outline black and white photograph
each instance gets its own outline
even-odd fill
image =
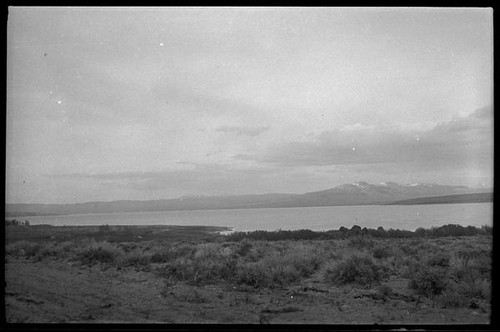
[[[493,8],[481,7],[202,7],[174,6],[145,7],[11,6],[7,7],[5,206],[5,318],[7,323],[122,324],[200,325],[281,324],[334,326],[339,325],[489,325],[492,319],[493,167]]]

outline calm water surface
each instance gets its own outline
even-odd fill
[[[405,206],[391,205],[380,206],[376,205],[352,206],[282,208],[218,210],[180,211],[123,213],[90,214],[34,217],[21,217],[28,220],[31,224],[76,225],[190,225],[225,226],[233,227],[235,231],[270,230],[281,229],[285,230],[308,229],[319,231],[339,228],[343,226],[350,228],[354,225],[370,228],[381,226],[387,229],[392,228],[397,229],[414,230],[419,227],[428,228],[452,223],[466,226],[470,225],[475,226],[492,225],[493,219],[493,203],[470,203],[460,204],[409,205]]]

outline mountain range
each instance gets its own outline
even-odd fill
[[[300,194],[273,194],[218,196],[189,196],[172,199],[166,199],[142,201],[138,200],[126,200],[103,202],[92,202],[69,204],[6,204],[5,217],[22,216],[102,213],[124,212],[170,211],[193,210],[226,209],[263,208],[297,207],[330,206],[398,204],[424,204],[477,202],[492,201],[492,189],[473,189],[462,186],[452,186],[433,184],[428,183],[403,185],[392,182],[373,184],[362,181],[353,183],[341,185],[331,189]],[[443,199],[435,198],[440,196],[450,196]]]

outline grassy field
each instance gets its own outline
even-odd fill
[[[379,235],[355,228],[329,232],[296,231],[235,233],[225,236],[217,234],[225,228],[166,226],[110,226],[90,227],[6,226],[6,315],[9,322],[153,322],[176,323],[371,323],[383,324],[444,323],[489,323],[491,288],[491,229],[469,229],[469,236],[448,236],[436,229],[405,233],[392,233],[379,229]],[[96,298],[104,298],[105,310]],[[447,231],[455,232],[458,228],[448,227]]]

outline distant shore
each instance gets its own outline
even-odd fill
[[[440,196],[426,197],[411,199],[403,200],[385,204],[383,205],[413,205],[436,204],[449,204],[472,203],[486,203],[493,202],[493,193],[475,193],[471,194],[466,194],[450,195]]]

